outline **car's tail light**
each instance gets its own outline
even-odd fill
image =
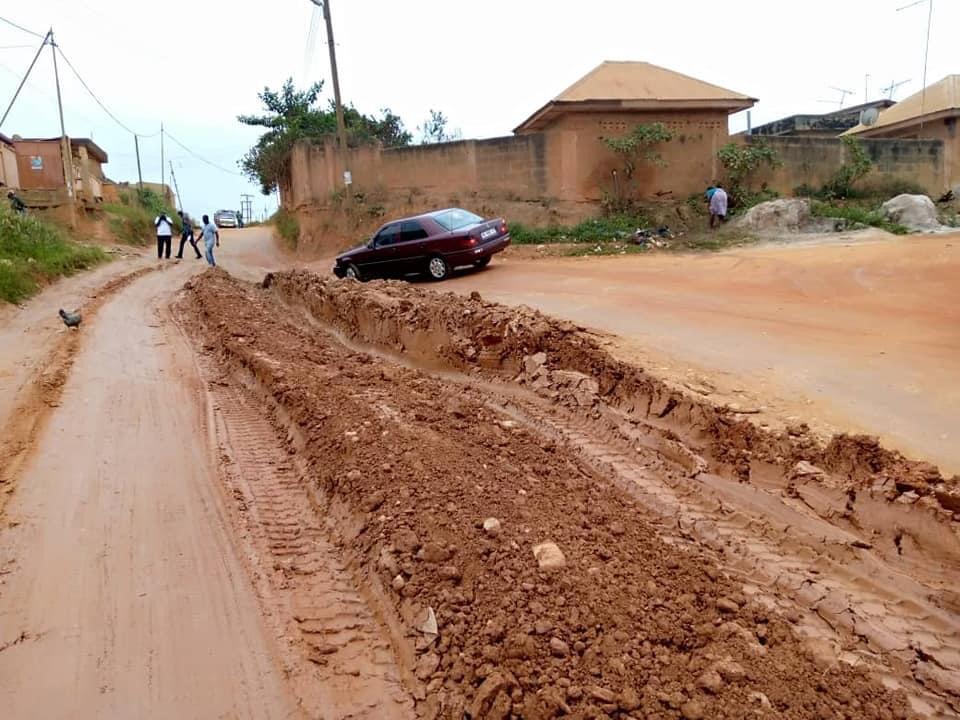
[[[500,234],[506,234],[508,230],[507,222],[503,221],[500,226],[499,230]]]
[[[468,245],[471,246],[475,246],[478,242],[478,241],[477,237],[473,236],[469,236],[468,239]]]

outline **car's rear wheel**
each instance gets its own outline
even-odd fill
[[[363,281],[359,270],[355,264],[351,263],[347,266],[344,276],[345,278],[352,279],[359,281]]]
[[[490,262],[491,258],[489,255],[475,262],[475,267],[479,268],[483,268],[487,266]]]
[[[440,256],[434,256],[429,259],[427,268],[429,276],[432,280],[439,281],[446,279],[449,276],[450,270],[448,263]]]

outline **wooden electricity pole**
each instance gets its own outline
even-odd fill
[[[350,207],[352,203],[352,194],[350,188],[351,179],[347,168],[348,149],[344,115],[340,92],[333,27],[330,6],[330,0],[310,0],[316,5],[322,8],[326,26],[331,72],[334,94],[338,144],[340,152],[341,164],[343,169],[345,186],[344,199],[346,207]]]
[[[48,34],[52,51],[54,72],[61,131],[61,151],[63,155],[64,171],[66,183],[71,227],[75,227],[76,223],[74,172],[72,157],[72,149],[70,141],[66,134],[57,62],[57,48],[51,27]]]

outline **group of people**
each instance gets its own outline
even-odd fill
[[[185,246],[188,242],[196,254],[196,260],[202,257],[197,243],[199,239],[203,240],[205,247],[205,256],[208,263],[211,267],[217,267],[214,255],[214,246],[219,247],[220,243],[219,231],[216,225],[210,220],[208,215],[203,215],[199,238],[194,235],[193,221],[182,211],[178,213],[181,220],[182,228],[179,249],[175,259],[182,259]],[[155,218],[154,223],[156,230],[158,259],[170,259],[174,227],[174,223],[164,212]]]

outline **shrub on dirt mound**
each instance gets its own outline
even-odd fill
[[[932,200],[925,195],[918,195],[902,194],[884,203],[880,210],[888,220],[902,225],[915,232],[927,232],[939,230],[941,226],[939,221],[936,207]]]
[[[757,233],[775,233],[828,232],[834,229],[834,223],[826,219],[816,218],[812,215],[810,203],[808,199],[780,199],[758,204],[746,212],[736,223],[738,227]]]

